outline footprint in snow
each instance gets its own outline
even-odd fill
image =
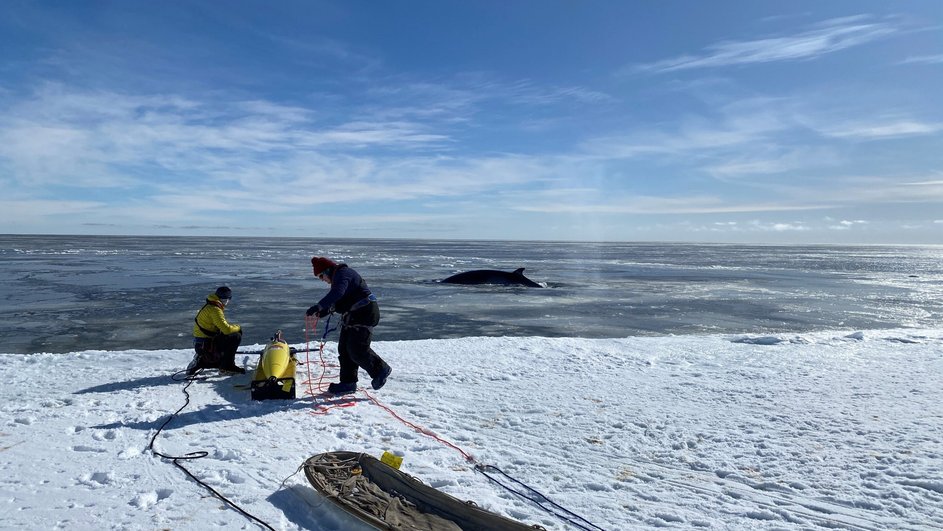
[[[94,488],[100,488],[106,485],[113,483],[114,480],[113,473],[109,472],[96,472],[91,474],[86,474],[80,477],[76,483],[84,485]]]
[[[141,455],[143,451],[139,448],[135,447],[128,447],[117,456],[121,459],[131,459]]]
[[[225,474],[227,479],[229,483],[236,484],[243,484],[247,481],[245,477],[240,474],[226,470]]]
[[[432,451],[437,449],[441,447],[425,444],[417,444],[410,447],[410,451],[416,453],[414,452],[419,452]]]
[[[675,523],[683,523],[684,519],[680,516],[675,514],[663,513],[656,513],[655,517],[666,522]]]
[[[103,432],[99,431],[93,434],[93,439],[100,441],[109,440],[113,440],[116,438],[117,434],[116,430],[110,429]]]
[[[48,400],[41,402],[41,406],[45,408],[56,408],[68,406],[73,404],[75,400],[66,398],[67,399],[58,399]]]
[[[597,492],[601,492],[608,491],[612,490],[610,486],[605,484],[597,483],[586,483],[585,486],[587,490]]]
[[[69,448],[74,452],[87,452],[102,453],[106,450],[98,448],[84,445],[83,445],[76,445]]]
[[[235,461],[239,460],[240,455],[237,451],[230,449],[222,450],[218,449],[214,451],[213,457],[221,461]]]
[[[160,489],[156,491],[150,491],[138,494],[128,505],[141,509],[147,509],[166,499],[171,495],[173,491],[169,489]]]

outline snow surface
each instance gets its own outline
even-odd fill
[[[174,455],[206,450],[207,457],[182,463],[196,476],[275,529],[345,529],[297,470],[306,457],[331,450],[363,451],[378,457],[385,449],[404,456],[403,470],[432,486],[496,512],[550,530],[575,529],[486,479],[455,449],[427,434],[434,434],[485,464],[493,464],[603,529],[940,529],[943,519],[943,330],[828,332],[783,336],[694,336],[614,339],[476,338],[375,343],[375,349],[395,368],[387,387],[377,392],[360,390],[349,407],[326,409],[338,401],[302,395],[297,401],[252,402],[245,388],[250,376],[215,377],[189,385],[190,402],[156,439],[157,450]],[[159,426],[185,402],[184,384],[169,378],[192,357],[189,350],[134,350],[0,356],[3,381],[0,421],[0,528],[9,529],[256,529],[260,526],[224,504],[166,460],[146,449]],[[313,343],[308,366],[317,386],[322,367]],[[424,434],[406,425],[377,403],[423,429]],[[258,356],[242,355],[237,360],[253,368]],[[325,345],[328,361],[335,362],[335,343]]]

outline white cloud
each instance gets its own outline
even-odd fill
[[[725,41],[708,46],[705,53],[698,55],[687,55],[655,62],[635,68],[639,71],[666,72],[689,69],[728,66],[732,65],[784,61],[806,60],[870,42],[894,33],[898,29],[885,22],[867,22],[871,17],[859,16],[834,19],[826,21],[813,28],[795,35],[740,41]]]
[[[706,225],[687,225],[686,228],[694,232],[737,233],[779,233],[812,231],[814,228],[803,222],[783,222],[753,220],[745,222],[716,222]]]
[[[672,130],[643,130],[624,135],[600,137],[583,142],[580,149],[588,156],[602,158],[629,158],[644,155],[674,155],[707,150],[716,150],[752,144],[762,146],[769,136],[784,132],[797,125],[787,110],[790,106],[788,101],[765,98],[756,98],[736,102],[717,108],[717,116],[687,116]]]
[[[757,223],[756,226],[762,230],[771,230],[776,232],[797,231],[807,231],[811,228],[800,222],[795,223],[777,223],[767,224]]]
[[[777,145],[768,145],[762,144],[754,147],[752,154],[749,150],[738,150],[738,154],[723,158],[721,162],[704,167],[710,174],[721,179],[733,177],[775,174],[804,168],[833,166],[839,163],[839,158],[831,147],[815,146],[785,149]]]
[[[313,113],[297,108],[263,101],[201,102],[174,97],[129,95],[105,92],[73,92],[52,84],[37,93],[33,99],[20,102],[4,110],[7,120],[0,125],[0,160],[12,169],[12,175],[22,185],[34,186],[64,184],[91,187],[126,187],[141,183],[139,173],[163,174],[171,180],[176,173],[201,180],[225,179],[243,167],[278,169],[279,163],[325,148],[333,153],[356,152],[367,148],[394,148],[401,152],[418,148],[429,149],[449,142],[447,135],[431,132],[423,124],[406,121],[352,121],[336,124],[315,123]]]
[[[929,55],[909,57],[902,62],[902,64],[943,64],[943,54],[939,54],[937,55]]]
[[[797,211],[830,208],[832,205],[818,204],[791,204],[787,202],[738,202],[712,196],[683,196],[679,197],[633,196],[614,198],[610,196],[602,199],[582,202],[572,200],[567,202],[551,201],[541,201],[538,197],[526,204],[522,203],[513,208],[520,211],[559,214],[584,214],[601,215],[624,214],[716,214]]]
[[[870,222],[863,220],[842,220],[836,224],[830,225],[828,228],[832,230],[848,230],[856,226],[868,224]]]
[[[612,96],[598,90],[580,86],[543,85],[531,80],[503,81],[481,72],[465,72],[439,82],[394,79],[376,82],[367,92],[370,97],[382,103],[363,110],[383,119],[396,119],[404,117],[419,119],[437,119],[447,123],[470,122],[488,104],[519,106],[552,106],[566,101],[592,105],[617,101]]]
[[[834,176],[820,180],[811,189],[805,182],[785,183],[776,183],[776,189],[778,197],[787,197],[798,204],[813,203],[840,205],[856,205],[860,207],[873,204],[910,203],[943,203],[943,183],[929,182],[901,182],[903,178],[894,176],[889,177],[881,176],[857,175],[855,176]]]
[[[904,119],[900,120],[865,123],[851,123],[829,128],[822,128],[821,132],[829,136],[840,138],[851,138],[870,139],[933,134],[943,130],[943,123],[930,123]]]
[[[517,102],[535,105],[547,105],[566,100],[571,100],[584,103],[602,103],[615,101],[613,97],[605,93],[598,91],[576,86],[564,87],[541,87],[528,82],[514,89],[510,94]]]

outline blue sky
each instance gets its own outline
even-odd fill
[[[136,234],[796,243],[943,243],[943,2],[831,1],[827,2],[433,1],[264,1],[84,2],[4,0],[0,10],[0,233]]]

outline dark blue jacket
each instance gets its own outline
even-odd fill
[[[369,297],[371,293],[366,283],[358,273],[345,264],[337,265],[332,274],[330,291],[317,303],[323,309],[330,309],[341,314],[349,312],[353,305]]]

